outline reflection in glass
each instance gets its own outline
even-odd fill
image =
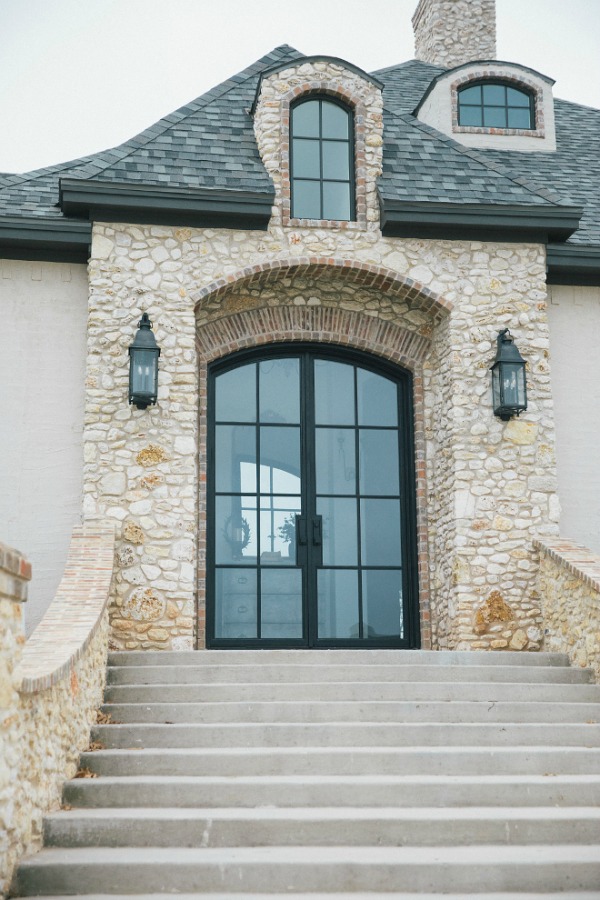
[[[324,141],[322,145],[323,155],[323,178],[327,179],[340,180],[349,179],[350,175],[349,166],[349,151],[348,144],[335,141]]]
[[[217,492],[227,492],[238,493],[242,490],[256,492],[256,427],[246,425],[217,425],[215,431],[215,484]],[[244,470],[244,488],[242,488],[242,466]]]
[[[332,638],[359,638],[359,610],[358,587],[358,574],[356,570],[343,570],[319,569],[318,574],[318,635],[319,639]]]
[[[319,181],[306,181],[293,179],[293,210],[292,215],[297,218],[316,219],[321,220],[321,186]]]
[[[356,494],[355,445],[355,430],[348,428],[341,429],[329,428],[317,428],[315,436],[316,470],[317,493],[321,494],[352,495]]]
[[[376,500],[368,499],[360,501],[361,509],[361,557],[363,565],[374,566],[398,566],[401,561],[400,526],[400,505],[398,500]]]
[[[293,139],[293,169],[295,178],[305,178],[318,179],[321,177],[320,168],[320,146],[319,141],[299,139]]]
[[[296,565],[296,516],[300,514],[301,508],[300,497],[278,496],[261,496],[260,501],[260,520],[261,546],[260,559],[261,565]]]
[[[323,181],[323,219],[329,220],[348,221],[350,218],[350,184],[341,182]]]
[[[220,569],[216,569],[215,624],[215,637],[220,638],[241,638],[248,639],[257,637],[257,581],[256,570],[249,568]]]
[[[255,497],[223,496],[215,498],[215,546],[216,562],[221,564],[244,563],[256,564],[258,535],[257,524],[256,501]]]
[[[483,87],[483,101],[484,105],[489,105],[504,106],[505,102],[505,85],[501,84],[485,84]]]
[[[252,363],[234,369],[217,376],[215,380],[215,412],[217,421],[246,422],[256,421],[256,365]]]
[[[302,638],[302,569],[263,569],[261,577],[261,637],[274,639],[293,638]]]
[[[402,584],[402,574],[400,570],[366,570],[362,572],[363,586],[362,604],[363,608],[363,631],[364,637],[374,638],[381,637],[403,637]]]
[[[349,139],[349,124],[350,116],[348,112],[336,104],[327,101],[323,101],[322,106],[322,137],[326,138]]]
[[[358,420],[360,425],[385,426],[397,426],[398,420],[397,386],[393,381],[368,370],[359,368],[357,372]]]
[[[261,456],[260,489],[262,493],[298,493],[300,486],[300,428],[291,426],[260,426],[260,452]]]
[[[530,129],[532,127],[531,122],[531,116],[529,108],[523,109],[514,109],[508,108],[508,128]]]
[[[506,110],[504,107],[484,107],[484,118],[483,123],[485,127],[494,127],[505,128],[507,123]]]
[[[299,423],[300,419],[299,360],[296,358],[268,359],[259,364],[259,407],[260,421],[264,423]]]
[[[399,496],[399,470],[398,437],[397,431],[377,429],[359,429],[360,492],[364,495],[380,495]]]
[[[323,565],[344,566],[354,566],[358,565],[357,540],[357,519],[356,500],[352,498],[317,498],[317,514],[323,516]]]
[[[326,360],[316,360],[314,372],[315,388],[315,419],[317,424],[351,425],[355,424],[354,397],[354,366]]]
[[[319,101],[314,100],[302,103],[294,107],[292,112],[293,120],[293,134],[297,136],[310,137],[319,137]]]

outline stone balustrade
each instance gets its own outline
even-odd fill
[[[600,683],[600,557],[588,549],[572,541],[561,539],[534,540],[534,546],[540,552],[539,586],[545,629],[544,650],[568,653],[572,664],[593,669],[596,681]]]
[[[64,575],[55,597],[42,621],[26,643],[23,633],[22,609],[31,572],[29,563],[16,551],[0,544],[0,892],[8,890],[13,869],[20,856],[38,849],[42,839],[42,819],[45,812],[59,805],[63,782],[75,774],[79,754],[89,743],[90,726],[96,721],[96,709],[102,701],[108,645],[108,604],[114,557],[114,537],[112,528],[93,523],[74,529]]]

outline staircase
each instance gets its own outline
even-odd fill
[[[521,897],[600,898],[600,686],[589,684],[589,672],[570,668],[566,657],[558,654],[346,650],[328,651],[248,651],[111,653],[104,710],[114,723],[96,726],[91,739],[103,748],[82,754],[81,766],[98,776],[71,780],[64,788],[64,809],[46,817],[44,850],[21,862],[12,893],[21,896],[202,896],[220,900],[233,897],[371,898],[489,897],[498,900]]]

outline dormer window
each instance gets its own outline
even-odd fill
[[[310,97],[295,104],[291,109],[290,136],[291,216],[298,219],[349,221],[355,219],[354,200],[353,115],[348,108],[330,98]]]
[[[472,127],[529,130],[535,130],[535,107],[534,98],[531,93],[501,82],[484,81],[475,84],[469,83],[458,91],[458,125],[462,127]]]

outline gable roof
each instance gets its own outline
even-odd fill
[[[182,224],[208,224],[226,220],[233,227],[266,227],[274,195],[273,186],[260,158],[249,113],[260,75],[307,56],[283,44],[222,84],[170,114],[118,147],[26,174],[0,176],[0,242],[12,249],[28,241],[42,250],[59,246],[60,222],[70,230],[62,251],[82,258],[91,209],[105,208],[100,218],[131,219],[133,209],[139,221],[168,221],[170,215]],[[569,239],[569,244],[600,243],[600,153],[594,153],[594,136],[600,141],[600,112],[557,101],[556,111],[559,151],[555,154],[485,151],[468,148],[415,119],[411,113],[433,80],[446,70],[414,60],[373,73],[383,85],[384,113],[384,168],[379,184],[386,234],[403,234],[411,223],[420,222],[423,235],[436,220],[458,238],[476,215],[493,215],[502,228],[515,229],[520,222],[532,234],[566,237],[577,226],[577,204],[586,206],[582,228]]]

